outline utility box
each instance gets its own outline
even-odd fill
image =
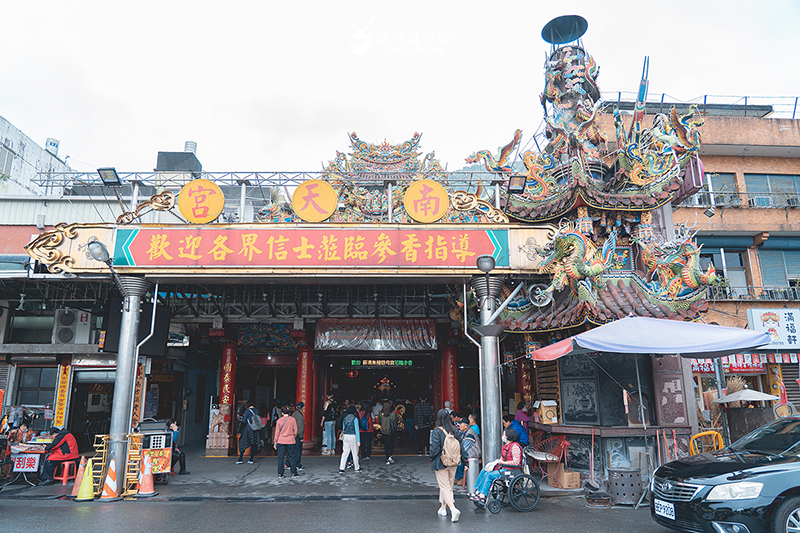
[[[547,476],[548,484],[553,487],[565,489],[576,489],[580,488],[580,476],[579,472],[565,470],[563,463],[547,463]]]
[[[542,400],[537,402],[538,406],[534,404],[537,409],[540,424],[558,424],[558,405],[556,401],[552,400]]]

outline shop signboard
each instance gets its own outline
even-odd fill
[[[298,268],[466,268],[474,271],[477,256],[494,255],[498,267],[508,266],[508,231],[458,227],[444,228],[375,225],[368,227],[265,227],[186,226],[154,228],[118,229],[115,241],[114,265],[118,268],[129,266],[156,268],[207,268],[211,267]]]
[[[34,453],[26,454],[20,454],[12,455],[11,458],[13,462],[13,472],[38,472],[39,466],[40,454]]]
[[[766,372],[764,364],[758,354],[738,354],[721,358],[724,373],[739,374],[762,374]],[[692,373],[703,374],[713,374],[715,371],[715,361],[712,359],[691,359],[691,366]]]
[[[59,369],[58,385],[53,425],[56,427],[63,427],[65,424],[67,404],[69,393],[69,386],[71,370],[71,365],[61,365]]]
[[[747,308],[748,328],[753,330],[767,333],[770,337],[771,341],[767,348],[771,350],[782,349],[789,351],[798,349],[798,334],[796,321],[800,320],[800,309],[792,308]]]

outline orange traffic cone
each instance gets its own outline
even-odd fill
[[[85,456],[82,456],[80,464],[75,478],[74,483],[73,489],[71,495],[73,497],[77,497],[80,489],[82,479],[84,475],[86,468],[87,461]]]
[[[154,484],[152,470],[152,459],[150,455],[145,454],[142,458],[142,464],[139,489],[135,497],[151,497],[157,495],[158,493],[154,491]]]
[[[102,493],[99,499],[101,501],[117,501],[121,499],[117,493],[116,466],[114,459],[111,459]]]

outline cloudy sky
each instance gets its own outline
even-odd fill
[[[151,171],[159,151],[182,151],[186,139],[198,142],[197,156],[207,171],[314,171],[349,146],[347,132],[355,131],[364,141],[400,143],[421,131],[423,152],[433,151],[450,170],[461,168],[470,153],[508,143],[517,127],[523,129],[523,145],[540,126],[542,113],[538,98],[543,86],[543,63],[550,46],[541,39],[541,27],[557,15],[580,14],[590,22],[583,44],[601,67],[599,82],[606,98],[615,99],[617,91],[636,91],[645,54],[650,56],[650,94],[688,101],[704,95],[786,97],[775,101],[791,114],[794,97],[800,95],[800,69],[793,58],[800,47],[800,2],[788,0],[681,1],[487,2],[439,0],[211,1],[7,1],[2,8],[0,114],[42,146],[48,136],[61,140],[59,155],[78,171],[111,165],[122,171]]]

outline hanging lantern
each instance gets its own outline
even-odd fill
[[[356,370],[350,370],[345,374],[350,378],[354,378],[358,376],[359,372]]]

